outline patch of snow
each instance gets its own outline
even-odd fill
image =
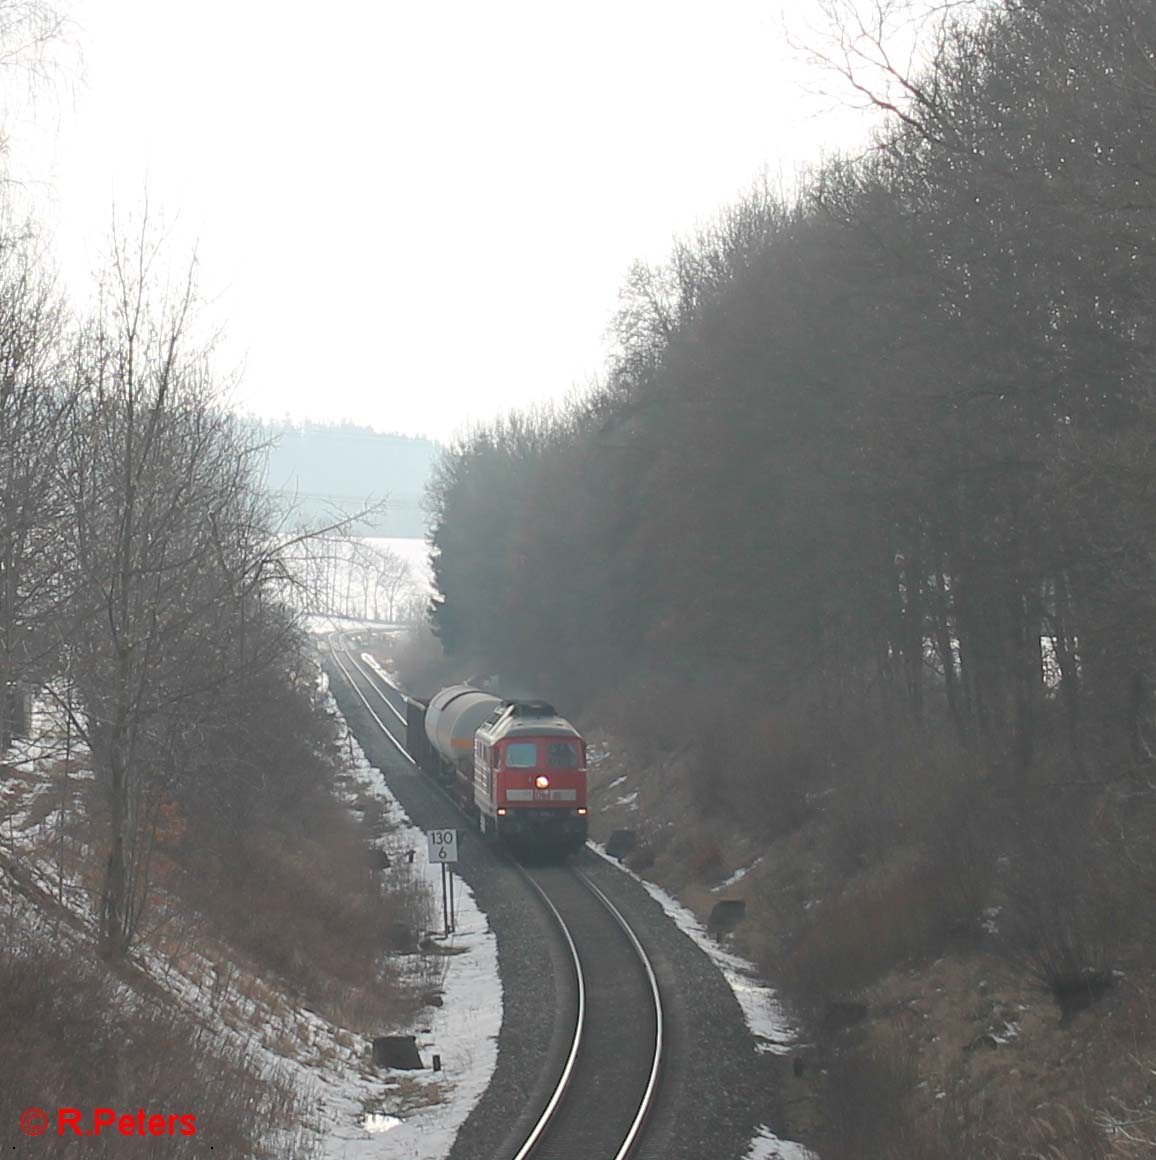
[[[713,892],[719,892],[735,884],[740,881],[752,870],[760,864],[763,859],[761,856],[753,862],[736,870],[726,881],[712,888]]]
[[[335,631],[345,631],[349,632],[368,631],[384,635],[396,635],[407,631],[407,626],[391,622],[326,614],[308,614],[303,619],[307,632],[314,635],[327,635]]]
[[[760,1052],[782,1055],[788,1054],[797,1039],[796,1033],[772,988],[759,978],[753,965],[719,945],[709,934],[691,911],[658,886],[630,870],[608,855],[601,845],[592,841],[587,846],[618,869],[634,878],[656,900],[666,913],[715,963],[734,993]]]
[[[495,1066],[503,1006],[497,962],[496,940],[465,881],[454,878],[456,931],[438,944],[463,952],[445,956],[447,972],[441,987],[443,1006],[422,1011],[416,1044],[424,1060],[439,1053],[443,1070],[407,1073],[408,1081],[430,1086],[430,1103],[417,1109],[389,1111],[389,1088],[382,1097],[380,1079],[367,1090],[363,1081],[320,1093],[329,1125],[322,1152],[326,1160],[363,1160],[380,1156],[381,1133],[387,1129],[391,1160],[439,1160],[448,1154],[457,1132],[489,1083]],[[424,833],[415,827],[390,791],[383,774],[369,763],[355,738],[347,733],[338,743],[352,752],[353,773],[361,792],[371,792],[387,801],[392,829],[378,844],[389,852],[394,865],[402,864],[409,849],[414,851],[413,869],[426,877],[431,889],[440,896],[442,865],[430,863]],[[365,1115],[368,1093],[372,1093],[375,1118]],[[374,1126],[388,1119],[399,1121],[386,1127]],[[326,706],[340,717],[334,702]]]
[[[366,1131],[372,1134],[378,1134],[383,1133],[401,1125],[403,1121],[394,1116],[372,1113],[366,1115],[361,1122]]]
[[[760,1125],[743,1160],[818,1160],[817,1155],[799,1143],[779,1139],[764,1125]]]
[[[1002,910],[1001,906],[993,906],[985,909],[982,914],[981,927],[985,933],[994,936],[999,934],[998,921],[997,921]]]
[[[23,872],[45,896],[62,902],[80,921],[95,920],[96,912],[90,891],[78,877],[83,857],[76,835],[63,824],[67,816],[75,818],[80,808],[75,800],[79,783],[92,780],[91,751],[69,726],[61,697],[51,689],[33,700],[30,737],[15,739],[2,757],[7,768],[5,777],[0,780],[0,849],[17,860]]]
[[[615,804],[621,806],[628,806],[637,809],[636,803],[639,795],[638,791],[634,791],[624,796],[618,797]]]
[[[396,684],[396,676],[388,671],[382,666],[377,661],[371,654],[362,652],[360,656],[361,661],[373,669],[376,674],[392,688],[399,692],[403,692]]]
[[[1013,1021],[1002,1021],[999,1030],[992,1030],[988,1033],[996,1044],[1003,1046],[1019,1038],[1020,1032],[1020,1027],[1018,1023]]]
[[[609,783],[606,788],[611,789],[615,788],[627,780],[627,774],[622,774]],[[589,751],[588,753],[588,761],[589,759]]]

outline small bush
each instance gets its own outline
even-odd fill
[[[830,774],[830,792],[822,805],[832,860],[848,876],[894,856],[895,850],[918,845],[942,846],[945,841],[957,845],[962,823],[967,824],[983,799],[985,788],[969,755],[933,727],[901,729],[882,737],[871,727],[864,727],[862,743]]]
[[[824,1145],[823,1156],[831,1160],[944,1160],[917,1107],[919,1068],[910,1030],[900,1025],[877,1032],[874,1042],[863,1048],[838,1050],[829,1061],[823,1097],[828,1110],[831,1139]]]
[[[849,886],[843,893],[814,909],[810,922],[772,974],[803,1000],[823,1002],[854,995],[900,964],[922,960],[939,953],[958,934],[970,916],[950,907],[944,866],[925,855],[893,868],[883,875]]]
[[[1113,974],[1138,926],[1138,911],[1146,906],[1129,881],[1128,867],[1104,835],[1097,833],[1098,800],[1093,796],[1068,793],[1036,807],[1021,822],[1014,851],[1005,860],[1000,886],[1007,901],[1000,919],[999,951],[1055,999],[1065,1017],[1088,1005],[1112,986]]]
[[[707,883],[717,881],[722,877],[725,870],[722,853],[718,844],[713,838],[701,836],[692,843],[687,862],[687,869],[694,880]]]
[[[307,1001],[329,1012],[379,1027],[400,1021],[412,1009],[413,995],[382,955],[390,930],[400,923],[415,931],[425,929],[429,897],[416,881],[406,877],[404,865],[388,872],[391,890],[384,892],[366,857],[366,833],[336,802],[320,800],[313,804],[313,823],[307,836],[267,827],[250,836],[242,845],[188,853],[183,893],[205,914],[224,941],[248,954],[260,970],[274,973]]]

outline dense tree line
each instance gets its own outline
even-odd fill
[[[945,715],[964,742],[1008,766],[1026,770],[1062,724],[1068,755],[1149,759],[1154,663],[1152,522],[1154,195],[1151,113],[1156,102],[1156,17],[1139,2],[1014,2],[943,25],[941,49],[923,74],[906,79],[911,103],[862,158],[828,161],[788,200],[759,189],[725,212],[714,227],[679,245],[665,268],[636,268],[624,291],[615,368],[598,393],[560,414],[516,416],[466,436],[445,459],[432,491],[439,602],[433,614],[444,645],[518,679],[544,682],[576,698],[639,674],[756,685],[773,701],[807,688],[820,702],[869,704],[887,721]]]
[[[746,893],[762,927],[746,937],[773,977],[818,1010],[860,994],[901,964],[933,961],[955,945],[1000,953],[1065,1012],[1128,978],[1152,982],[1150,897],[1156,885],[1156,794],[1156,330],[1156,10],[1139,0],[1005,0],[942,7],[920,70],[901,76],[868,22],[843,28],[828,59],[869,99],[894,113],[861,156],[828,159],[786,197],[756,187],[657,267],[636,266],[623,289],[612,368],[597,391],[557,411],[510,416],[459,438],[438,468],[430,494],[436,590],[431,623],[461,673],[496,672],[505,687],[545,694],[620,734],[698,815],[638,822],[651,857],[673,878],[718,863],[719,847],[738,833],[767,852],[768,884]],[[847,1111],[880,1108],[880,1076],[896,1053],[880,1045],[831,1064],[830,1136],[819,1149],[828,1156],[1109,1155],[1086,1107],[1074,1113],[1089,1135],[1069,1151],[1036,1148],[1020,1108],[996,1125],[936,1117],[905,1077],[873,1129]],[[967,1101],[967,1080],[942,1083]]]

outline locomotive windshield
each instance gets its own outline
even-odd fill
[[[506,754],[505,763],[508,768],[534,768],[537,763],[537,742],[512,742],[506,745]]]
[[[547,743],[547,767],[557,769],[576,769],[579,765],[579,759],[577,745],[570,741]]]

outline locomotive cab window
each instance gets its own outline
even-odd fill
[[[547,767],[557,769],[578,769],[579,761],[576,743],[568,741],[552,742],[547,744]]]
[[[537,744],[533,742],[511,742],[506,745],[505,754],[505,764],[507,768],[534,768],[537,763]]]

